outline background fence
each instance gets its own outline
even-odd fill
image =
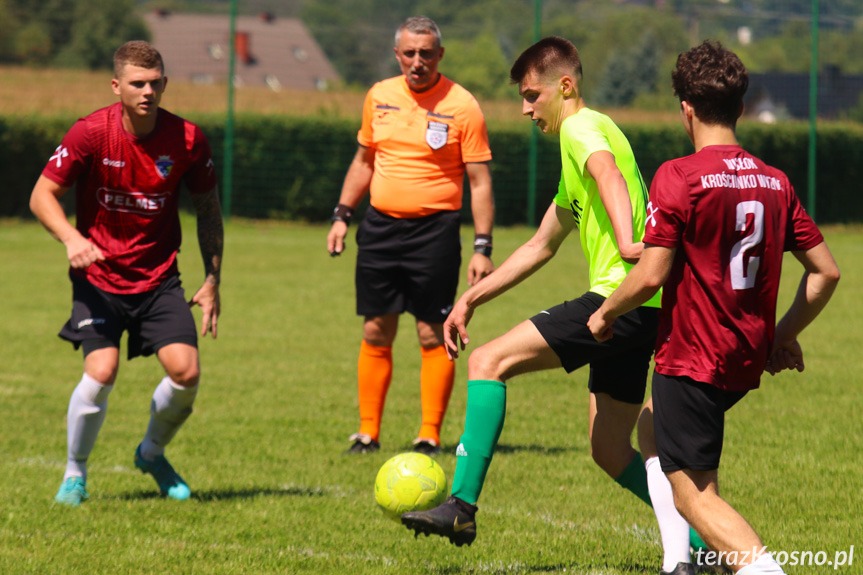
[[[162,105],[201,124],[224,171],[220,183],[225,204],[236,217],[327,220],[356,147],[363,94],[373,82],[399,73],[392,51],[394,29],[406,16],[422,13],[433,17],[441,27],[446,52],[439,69],[472,91],[479,99],[488,120],[494,159],[492,166],[499,225],[536,222],[556,190],[560,161],[555,137],[536,137],[531,124],[521,118],[517,90],[508,83],[508,69],[514,58],[538,36],[560,35],[571,39],[580,49],[585,71],[583,92],[588,105],[610,114],[628,134],[647,182],[661,162],[692,150],[679,124],[669,74],[677,54],[704,39],[717,39],[740,55],[752,74],[746,116],[739,130],[742,145],[788,173],[797,191],[820,221],[863,221],[863,209],[854,192],[863,174],[863,5],[854,1],[725,0],[651,1],[482,0],[457,4],[439,1],[351,0],[296,0],[289,2],[241,0],[196,2],[197,12],[159,9],[134,12],[140,26],[125,26],[133,37],[148,36],[164,56],[170,83]],[[0,205],[3,215],[26,215],[26,196],[58,139],[75,118],[90,112],[65,84],[61,92],[49,81],[20,83],[0,95],[4,102],[21,102],[0,113],[0,169],[12,175],[10,192]],[[90,10],[70,16],[70,27],[94,30],[107,14]],[[9,78],[34,60],[27,52],[4,53],[0,47],[0,59],[15,65],[1,70]],[[114,101],[105,76],[87,76],[81,91],[104,93],[104,106]],[[70,48],[36,62],[42,67],[74,62]],[[103,59],[78,65],[99,68],[124,36],[106,43]],[[19,14],[19,29],[45,24],[45,13],[35,13],[29,21]],[[52,115],[51,122],[31,117],[33,113]]]

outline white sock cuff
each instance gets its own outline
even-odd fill
[[[765,553],[760,555],[757,560],[744,567],[738,571],[738,575],[782,575],[785,573],[770,553]]]
[[[779,564],[774,558],[771,553],[768,552],[761,555],[753,564],[763,569],[768,573],[774,573],[779,574],[784,572]]]
[[[198,393],[198,387],[201,383],[197,383],[191,387],[186,387],[181,385],[175,381],[167,374],[159,383],[159,385],[164,385],[168,386],[170,395],[174,395],[179,394],[183,395],[191,393],[193,395]]]
[[[652,466],[660,464],[659,463],[659,461],[658,456],[652,456],[644,461],[645,469],[649,472]]]
[[[184,387],[179,385],[166,375],[161,381],[154,392],[153,398],[157,409],[161,409],[170,405],[180,408],[184,408],[191,407],[195,400],[199,386],[199,383],[191,387]]]
[[[173,392],[188,392],[192,391],[197,392],[198,386],[199,388],[199,383],[197,383],[193,386],[189,387],[183,386],[174,382],[170,376],[165,376],[160,383],[166,383],[171,387]]]
[[[166,375],[159,383],[165,383],[169,385],[175,389],[179,391],[183,391],[185,389],[192,389],[188,387],[184,387],[172,379],[170,375]],[[198,387],[197,383],[192,387]]]
[[[113,385],[105,385],[90,376],[85,372],[76,389],[82,399],[94,405],[99,405],[104,404],[107,400],[108,396],[113,388]]]

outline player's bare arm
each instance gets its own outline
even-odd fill
[[[647,244],[638,262],[630,271],[621,284],[605,301],[602,305],[588,320],[588,327],[596,340],[600,342],[606,341],[613,336],[612,324],[616,318],[642,305],[653,297],[665,282],[672,268],[676,249]]]
[[[798,335],[817,317],[832,296],[840,278],[839,269],[826,243],[822,242],[809,250],[793,253],[803,266],[805,271],[800,283],[794,300],[786,313],[778,323],[776,328],[773,348],[765,370],[772,375],[786,369],[796,369],[803,372],[804,366],[802,350],[797,340]]]
[[[488,162],[466,163],[466,171],[469,179],[471,192],[471,206],[476,236],[483,235],[491,236],[492,232],[494,216],[494,206],[491,174]],[[494,270],[494,265],[490,256],[475,252],[472,256],[467,269],[468,277],[468,285],[472,286]]]
[[[191,303],[199,305],[202,311],[202,323],[201,336],[205,337],[208,331],[212,333],[213,338],[217,338],[217,327],[220,310],[220,299],[219,288],[224,239],[224,234],[221,208],[217,189],[215,188],[209,192],[202,194],[192,194],[192,202],[197,215],[197,227],[198,239],[205,270],[205,280],[202,286],[192,298]]]
[[[352,210],[358,205],[369,189],[374,170],[375,149],[359,145],[355,156],[350,165],[343,184],[339,200],[339,205],[348,207]],[[347,234],[348,222],[343,219],[338,219],[333,221],[332,225],[327,237],[327,250],[332,256],[340,255],[344,250],[344,240]]]
[[[611,222],[621,259],[626,262],[633,264],[638,261],[644,246],[642,242],[633,242],[632,206],[626,182],[619,170],[611,153],[603,150],[591,154],[586,163],[587,170],[597,183],[598,190],[603,204]]]
[[[563,241],[575,227],[571,212],[553,203],[547,211],[537,231],[531,239],[517,249],[491,274],[465,292],[457,301],[444,324],[443,335],[448,354],[451,359],[458,357],[459,348],[458,339],[462,350],[470,342],[466,327],[476,307],[495,298],[521,282],[543,266],[555,255]]]
[[[78,269],[84,269],[96,261],[101,261],[106,259],[100,249],[81,234],[68,220],[59,199],[68,191],[70,187],[60,185],[43,175],[37,181],[31,194],[30,205],[31,210],[34,215],[53,237],[65,245],[69,262],[72,267]]]

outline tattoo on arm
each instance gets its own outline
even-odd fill
[[[197,214],[197,227],[198,239],[205,269],[206,281],[215,285],[219,285],[224,239],[224,233],[221,208],[217,189],[215,188],[209,192],[202,194],[191,194],[193,204]]]

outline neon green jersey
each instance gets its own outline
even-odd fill
[[[644,234],[648,191],[635,160],[630,144],[624,135],[608,116],[586,108],[563,120],[560,133],[562,168],[559,189],[554,201],[557,205],[570,210],[579,229],[582,247],[589,265],[589,291],[607,297],[618,287],[632,266],[621,259],[609,217],[600,198],[596,182],[586,170],[586,162],[593,153],[604,150],[609,152],[614,156],[616,164],[627,184],[633,213],[633,241],[640,242]],[[643,305],[660,308],[661,291]]]

